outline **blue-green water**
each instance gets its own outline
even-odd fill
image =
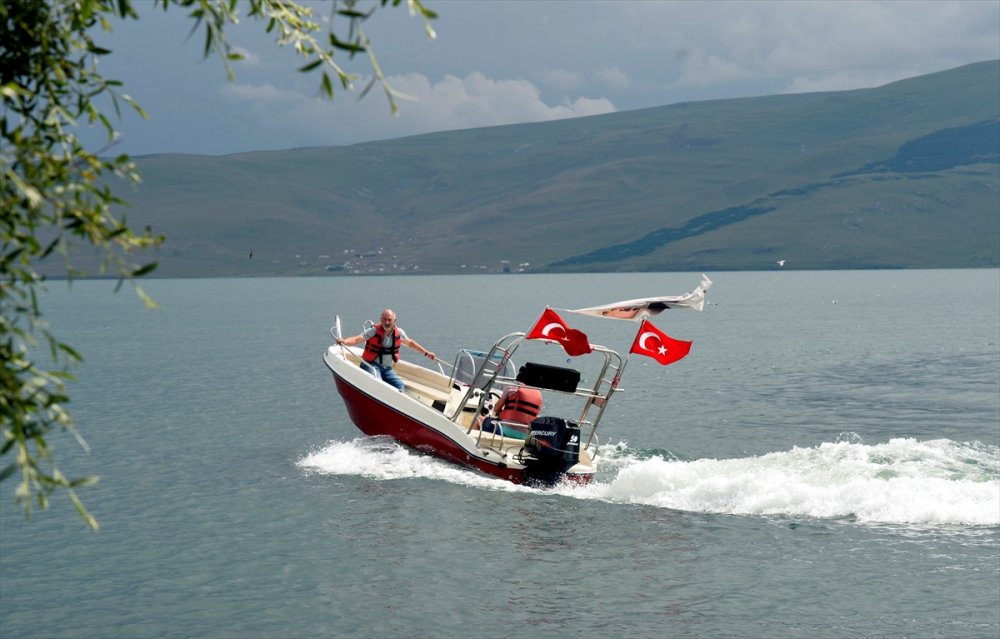
[[[705,312],[668,311],[653,322],[675,338],[695,341],[689,358],[666,368],[633,355],[622,387],[604,416],[601,474],[592,486],[541,490],[511,486],[356,432],[321,360],[335,312],[350,333],[389,304],[409,334],[444,357],[460,347],[484,347],[505,332],[528,329],[545,306],[573,308],[650,295],[679,294],[696,286],[699,274],[649,274],[148,281],[143,284],[163,306],[154,312],[108,282],[51,283],[42,303],[54,330],[85,354],[71,406],[92,452],[85,455],[68,435],[53,437],[58,460],[72,475],[99,473],[101,482],[81,494],[103,528],[89,533],[64,497],[26,524],[12,501],[13,483],[0,486],[0,638],[19,637],[860,637],[997,637],[1000,633],[1000,271],[963,271],[714,273]],[[567,314],[563,318],[598,343],[627,352],[636,325]]]

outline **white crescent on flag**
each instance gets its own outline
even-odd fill
[[[565,330],[564,330],[562,325],[558,323],[548,323],[541,331],[542,335],[548,336],[552,335],[553,329],[557,328],[565,334]]]
[[[639,338],[638,344],[640,349],[652,351],[653,350],[646,346],[645,341],[650,337],[657,337],[655,333],[649,332],[644,332]]]
[[[702,311],[704,307],[705,293],[711,286],[713,282],[703,273],[701,282],[697,288],[683,295],[645,298],[622,301],[600,306],[577,309],[565,309],[569,312],[619,320],[641,321],[668,309],[691,309]]]

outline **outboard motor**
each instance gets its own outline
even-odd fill
[[[529,483],[539,483],[550,485],[558,482],[565,472],[579,462],[580,428],[578,423],[558,417],[544,416],[531,421],[529,436],[524,447],[535,459],[529,461],[525,470]]]

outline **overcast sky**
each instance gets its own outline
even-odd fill
[[[96,38],[114,53],[100,62],[104,76],[125,81],[125,89],[150,113],[149,121],[126,115],[119,125],[124,137],[115,150],[136,154],[171,152],[218,154],[309,146],[343,145],[436,131],[558,119],[710,99],[872,87],[901,79],[1000,57],[1000,0],[708,2],[545,0],[425,0],[441,16],[432,22],[438,38],[429,41],[420,22],[403,8],[379,10],[366,26],[383,69],[393,86],[417,100],[399,102],[400,116],[391,117],[385,96],[375,88],[362,100],[342,92],[331,102],[319,97],[319,73],[298,74],[299,59],[276,45],[261,23],[247,18],[229,31],[230,40],[243,50],[248,60],[235,64],[236,81],[228,82],[219,58],[202,59],[202,34],[189,37],[192,23],[176,6],[165,13],[138,0],[141,20],[116,23],[114,33]],[[362,77],[354,84],[361,89],[370,70],[363,56],[347,67]],[[324,20],[330,15],[330,3],[307,1]]]

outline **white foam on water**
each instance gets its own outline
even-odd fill
[[[1000,447],[978,443],[959,443],[948,440],[919,441],[912,439],[896,439],[873,445],[845,441],[745,458],[684,461],[633,451],[625,444],[602,448],[599,477],[587,486],[564,484],[545,490],[515,485],[411,450],[385,438],[360,438],[346,442],[333,442],[301,459],[297,465],[313,472],[336,475],[357,475],[380,480],[427,478],[491,490],[541,492],[616,503],[633,503],[693,512],[840,519],[889,524],[1000,526]]]
[[[753,457],[733,459],[669,460],[659,456],[643,460],[625,453],[625,463],[613,479],[582,488],[582,496],[616,502],[638,503],[680,510],[741,515],[771,515],[855,520],[865,522],[935,525],[1000,526],[1000,447],[977,443],[963,444],[948,440],[920,441],[912,439],[893,439],[884,444],[868,445],[852,442],[825,443],[813,448],[800,448]]]
[[[381,480],[391,480],[409,478],[421,478],[441,480],[453,483],[488,489],[513,491],[528,490],[504,480],[487,476],[428,455],[421,454],[384,437],[369,438],[363,437],[346,442],[338,441],[331,442],[323,448],[309,454],[297,462],[298,467],[323,474],[338,475],[356,475]]]

